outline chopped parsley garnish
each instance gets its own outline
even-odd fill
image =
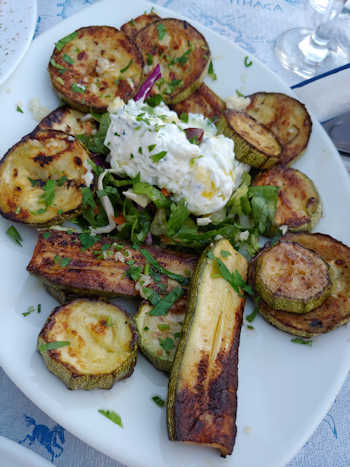
[[[245,68],[246,66],[247,68],[251,66],[252,66],[253,62],[251,60],[250,61],[248,56],[247,56],[245,56],[244,61]]]
[[[296,338],[294,338],[290,340],[292,341],[290,342],[304,345],[312,346],[312,340],[310,339]]]
[[[57,77],[55,78],[57,82],[63,86],[65,84],[63,79],[61,77]]]
[[[64,183],[66,183],[68,179],[67,178],[66,176],[62,176],[61,178],[57,180],[57,185],[60,187],[64,185]]]
[[[75,39],[78,35],[77,31],[74,31],[74,32],[64,37],[58,41],[55,45],[56,49],[59,51],[61,51],[66,44]]]
[[[188,123],[189,119],[189,117],[188,113],[182,112],[184,113],[181,113],[179,117],[181,121],[185,122],[183,123]]]
[[[162,40],[164,37],[166,33],[166,29],[163,23],[158,23],[156,27],[157,28],[159,40]]]
[[[236,269],[233,274],[228,270],[227,266],[223,263],[221,259],[217,257],[215,257],[216,264],[222,277],[226,280],[239,295],[242,295],[242,290],[252,296],[253,292],[251,288],[243,279],[239,272]]]
[[[43,232],[43,237],[45,240],[49,238],[51,236],[51,232],[47,231]]]
[[[72,258],[68,257],[62,257],[58,255],[56,255],[54,259],[54,263],[58,265],[59,265],[64,268],[65,267],[71,262]]]
[[[160,152],[155,154],[151,156],[152,161],[154,162],[158,162],[166,156],[167,152],[168,151],[162,151]]]
[[[78,93],[85,93],[86,91],[86,86],[74,82],[72,85],[72,91]]]
[[[160,296],[159,295],[156,291],[151,288],[147,287],[144,287],[142,290],[143,295],[152,305],[156,305],[160,300]]]
[[[97,208],[96,207],[96,203],[94,199],[93,195],[89,187],[82,187],[81,190],[83,199],[82,200],[83,205],[85,208],[90,207],[93,209]]]
[[[121,419],[120,415],[116,413],[117,412],[111,410],[107,410],[99,409],[98,412],[103,415],[111,421],[116,424],[123,428],[122,420]]]
[[[57,63],[56,63],[54,59],[51,59],[50,62],[51,65],[55,68],[62,71],[65,71],[65,67],[64,66]]]
[[[151,54],[147,54],[147,65],[149,65],[149,66],[153,64],[153,56]]]
[[[159,94],[154,94],[156,95],[149,96],[146,100],[145,102],[150,106],[153,107],[155,107],[161,103],[162,101],[163,100],[161,95]]]
[[[244,94],[237,89],[235,91],[237,96],[240,97],[244,97]]]
[[[127,275],[133,280],[135,281],[135,282],[139,280],[142,272],[142,268],[143,267],[139,266],[130,265],[127,271]]]
[[[74,63],[74,61],[68,54],[64,54],[63,59],[65,62],[71,65],[75,64]]]
[[[211,79],[215,81],[216,79],[217,81],[217,76],[214,70],[213,62],[211,60],[209,66],[208,70],[208,74],[211,78]]]
[[[34,311],[35,313],[35,307],[32,305],[28,307],[27,311],[22,313],[23,316],[25,317],[33,313]]]
[[[152,185],[142,182],[138,182],[133,185],[133,192],[137,194],[144,195],[151,199],[151,200],[155,205],[158,208],[162,208],[167,207],[169,203],[167,199],[163,194],[162,192]]]
[[[252,216],[260,234],[268,233],[272,226],[275,213],[277,205],[279,188],[274,186],[251,186],[248,190],[248,196],[250,199],[252,210]]]
[[[148,146],[148,151],[151,152],[153,151],[156,146],[156,144],[153,144]]]
[[[17,230],[12,224],[6,231],[6,234],[14,241],[20,246],[23,246],[22,241],[23,243],[23,240],[20,234]]]
[[[258,308],[256,305],[253,310],[250,314],[246,316],[246,320],[250,323],[253,322],[256,317],[258,313]]]
[[[252,330],[256,329],[253,327],[255,326],[250,325],[247,325],[247,329]]]
[[[151,311],[148,313],[152,316],[161,316],[167,314],[171,306],[183,295],[184,291],[182,287],[178,286],[173,289],[168,295],[163,298],[161,298]]]
[[[157,326],[160,331],[165,331],[169,330],[170,327],[169,324],[165,323],[159,323]]]
[[[174,334],[174,338],[179,339],[181,337],[182,333],[183,332],[175,332]]]
[[[143,151],[141,146],[139,146],[138,151],[139,154],[143,154]]]
[[[157,405],[160,407],[164,407],[165,403],[165,402],[160,396],[156,395],[152,397],[152,399],[156,404]]]
[[[133,59],[130,59],[129,63],[123,68],[119,71],[122,73],[126,72],[133,63]]]
[[[85,250],[93,246],[93,245],[99,241],[99,237],[95,235],[92,235],[86,232],[84,232],[79,234],[79,237],[82,249]]]
[[[50,342],[43,344],[39,345],[38,350],[41,352],[46,351],[53,350],[67,346],[71,345],[69,341],[56,341],[54,342]]]
[[[24,113],[22,109],[18,104],[16,107],[16,111],[20,113]]]
[[[140,249],[140,251],[145,258],[148,263],[159,272],[178,282],[182,284],[186,284],[190,281],[189,280],[188,278],[182,275],[177,274],[167,270],[156,260],[148,250],[144,249]]]
[[[227,258],[228,256],[232,256],[231,252],[230,252],[226,250],[221,250],[220,254],[223,258]]]
[[[191,54],[191,49],[188,49],[182,56],[174,58],[169,61],[169,65],[171,66],[177,64],[181,64],[179,65],[184,66],[186,63],[189,57],[190,52]]]
[[[169,337],[167,337],[164,339],[159,338],[159,342],[161,347],[168,353],[174,348],[175,348],[175,343],[173,339]]]

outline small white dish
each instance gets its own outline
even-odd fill
[[[0,0],[0,85],[6,81],[19,64],[25,53],[28,49],[34,33],[37,19],[37,0],[21,0],[19,8],[18,0]]]
[[[18,443],[7,438],[0,436],[0,451],[1,467],[47,467],[54,466],[50,462],[40,456],[31,450],[26,448]]]

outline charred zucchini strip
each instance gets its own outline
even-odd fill
[[[272,132],[259,123],[252,117],[245,113],[229,109],[224,112],[224,116],[220,118],[217,124],[218,131],[222,133],[233,140],[235,144],[235,154],[237,159],[254,167],[261,168],[268,168],[278,163],[280,159],[282,149],[280,144]]]
[[[82,206],[82,195],[81,188],[90,185],[93,180],[89,154],[73,136],[54,130],[40,130],[27,135],[7,152],[0,163],[0,211],[3,216],[16,221],[38,226],[57,224],[78,214]]]
[[[31,260],[27,268],[29,272],[37,276],[46,284],[59,290],[64,290],[64,294],[57,293],[57,297],[64,299],[65,294],[73,294],[83,296],[100,296],[104,297],[129,296],[139,296],[143,288],[142,281],[147,280],[147,288],[152,289],[159,294],[167,294],[179,284],[162,273],[144,278],[141,276],[146,262],[143,254],[125,243],[101,237],[91,248],[84,249],[80,240],[80,235],[75,233],[69,234],[58,231],[48,231],[47,233],[39,232],[38,240]],[[145,248],[164,268],[176,274],[191,277],[198,257],[163,249],[155,246]]]
[[[172,109],[176,111],[179,116],[184,113],[188,113],[201,114],[207,118],[214,120],[218,119],[222,114],[226,107],[225,102],[217,95],[203,82],[200,87],[193,93],[187,98],[183,101],[172,106]]]
[[[87,119],[86,118],[87,114],[84,114],[65,105],[58,108],[53,111],[48,115],[39,123],[37,128],[43,130],[49,129],[62,131],[75,136],[83,134],[88,136],[93,134],[97,129],[97,122],[92,117]]]
[[[150,24],[156,21],[160,20],[160,18],[157,14],[153,13],[147,13],[149,14],[144,14],[132,19],[121,26],[121,30],[131,39],[134,40],[138,32]]]
[[[326,333],[338,327],[347,323],[350,319],[350,248],[339,241],[328,235],[317,233],[289,233],[284,238],[288,241],[295,242],[318,253],[329,266],[329,271],[332,285],[329,297],[318,307],[306,314],[297,314],[274,309],[261,300],[259,301],[258,306],[259,311],[267,321],[281,330],[294,335],[304,337],[311,337]],[[250,269],[254,269],[256,262],[254,259]]]
[[[51,57],[48,68],[50,77],[53,87],[61,98],[73,107],[83,112],[87,112],[91,109],[97,112],[105,112],[109,104],[118,96],[125,101],[135,96],[143,78],[143,61],[140,53],[134,44],[123,32],[108,26],[91,26],[81,28],[74,32],[71,39],[62,46],[58,46],[58,42]]]
[[[312,122],[309,114],[304,104],[293,98],[284,94],[276,93],[259,92],[248,96],[251,102],[245,111],[259,122],[271,130],[281,143],[283,148],[280,163],[284,165],[289,165],[299,156],[303,153],[307,146],[310,137],[312,126]]]
[[[221,239],[203,253],[192,279],[188,308],[183,329],[183,336],[180,340],[170,375],[167,412],[169,439],[194,443],[218,448],[223,456],[231,454],[236,436],[236,427],[235,422],[237,401],[236,397],[237,385],[238,351],[243,310],[245,301],[219,273],[215,258],[219,258],[231,273],[238,272],[245,281],[247,271],[247,260],[233,249],[229,241]],[[228,252],[221,256],[222,251]]]
[[[186,306],[186,299],[182,298],[169,309],[168,313],[162,316],[152,316],[151,313],[154,307],[147,301],[142,302],[135,317],[136,327],[138,335],[138,344],[141,351],[150,361],[154,367],[162,371],[169,372],[172,364],[179,339],[181,336],[182,326],[185,318]]]
[[[260,172],[253,182],[253,186],[274,186],[279,187],[277,207],[273,223],[275,228],[286,225],[290,231],[311,231],[319,220],[322,213],[322,206],[319,194],[312,180],[302,172],[294,168],[282,167],[275,167],[268,170]],[[271,234],[275,233],[272,230]]]
[[[59,378],[70,389],[110,389],[115,382],[130,376],[133,372],[137,357],[137,338],[131,318],[122,310],[116,306],[105,302],[82,299],[78,299],[63,306],[57,307],[50,315],[38,337],[38,349],[49,370]]]
[[[164,100],[167,104],[174,104],[182,101],[192,94],[201,84],[206,74],[210,61],[210,52],[208,44],[203,35],[191,25],[185,21],[172,18],[167,18],[152,23],[142,29],[135,37],[135,42],[142,53],[144,62],[153,68],[158,64],[161,64],[162,75],[161,79],[157,81],[154,92],[161,94]],[[152,57],[152,63],[149,63],[150,57]]]
[[[323,303],[329,295],[331,290],[331,283],[329,273],[329,267],[319,254],[294,242],[281,241],[270,248],[266,248],[259,255],[256,262],[255,285],[255,289],[265,302],[275,309],[299,313],[306,313],[310,311]]]

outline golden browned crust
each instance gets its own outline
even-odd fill
[[[122,25],[121,29],[130,39],[134,40],[138,32],[150,24],[160,19],[158,15],[154,13],[149,13],[147,14],[143,14],[135,18],[130,20]]]
[[[136,95],[143,78],[143,62],[141,54],[133,42],[121,31],[109,26],[90,26],[78,29],[75,33],[74,37],[59,50],[55,48],[50,60],[48,70],[53,87],[57,92],[68,104],[77,109],[86,112],[92,109],[97,112],[105,112],[109,104],[117,97],[127,101]]]
[[[84,114],[65,105],[54,110],[42,120],[40,122],[37,128],[42,130],[47,129],[58,130],[75,136],[83,134],[88,136],[94,133],[97,129],[97,122],[93,118],[83,119]]]

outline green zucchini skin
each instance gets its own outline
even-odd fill
[[[178,342],[179,341],[186,312],[186,299],[182,298],[170,308],[166,315],[162,316],[152,316],[148,314],[153,308],[149,302],[145,301],[142,302],[135,317],[136,327],[138,335],[138,344],[139,348],[156,369],[166,372],[170,372]],[[160,344],[160,339],[166,339],[171,338],[175,345],[170,351],[165,351]],[[164,326],[169,329],[160,329]]]
[[[255,289],[260,297],[274,309],[282,310],[297,313],[306,313],[322,304],[330,294],[331,288],[331,282],[329,274],[329,266],[318,253],[302,246],[295,242],[282,241],[269,248],[265,248],[257,258],[254,283]]]
[[[48,369],[64,383],[68,389],[75,390],[110,389],[116,381],[127,378],[133,373],[137,358],[137,336],[132,319],[122,310],[114,305],[101,301],[82,299],[77,299],[72,302],[55,308],[46,322],[38,337],[38,349]],[[110,369],[95,370],[96,365],[90,368],[91,362],[87,359],[94,347],[101,348],[100,352],[108,353],[103,347],[109,347],[109,354],[113,352],[115,358],[113,362],[109,362]],[[43,350],[42,345],[58,341],[66,341],[71,342],[69,346],[52,350]],[[103,367],[103,358],[97,353],[92,355],[101,361]],[[72,347],[72,353],[64,352],[68,347]],[[87,342],[85,337],[88,332],[91,337]],[[111,318],[112,324],[108,325],[107,317]]]
[[[265,319],[268,322],[280,330],[296,336],[308,338],[326,333],[350,321],[350,248],[329,235],[318,233],[299,232],[297,233],[289,233],[283,237],[287,241],[296,242],[301,245],[317,252],[329,265],[330,276],[332,285],[330,294],[326,300],[319,306],[308,313],[302,314],[288,312],[281,310],[274,309],[262,300],[257,303],[259,312]],[[252,259],[249,268],[250,283],[255,273],[256,261],[258,255]]]
[[[220,251],[225,250],[230,252],[232,256],[222,260],[232,273],[236,268],[245,280],[247,271],[247,260],[235,251],[227,240],[221,239],[206,249],[203,253],[192,278],[187,312],[183,328],[183,334],[178,345],[170,375],[168,390],[167,417],[168,434],[170,440],[189,442],[217,448],[222,456],[231,455],[237,430],[235,425],[237,402],[236,394],[238,381],[237,376],[239,339],[245,298],[239,296],[223,278],[212,277],[212,272],[217,270],[212,259],[208,258],[207,254],[212,251],[216,257],[220,257]]]

